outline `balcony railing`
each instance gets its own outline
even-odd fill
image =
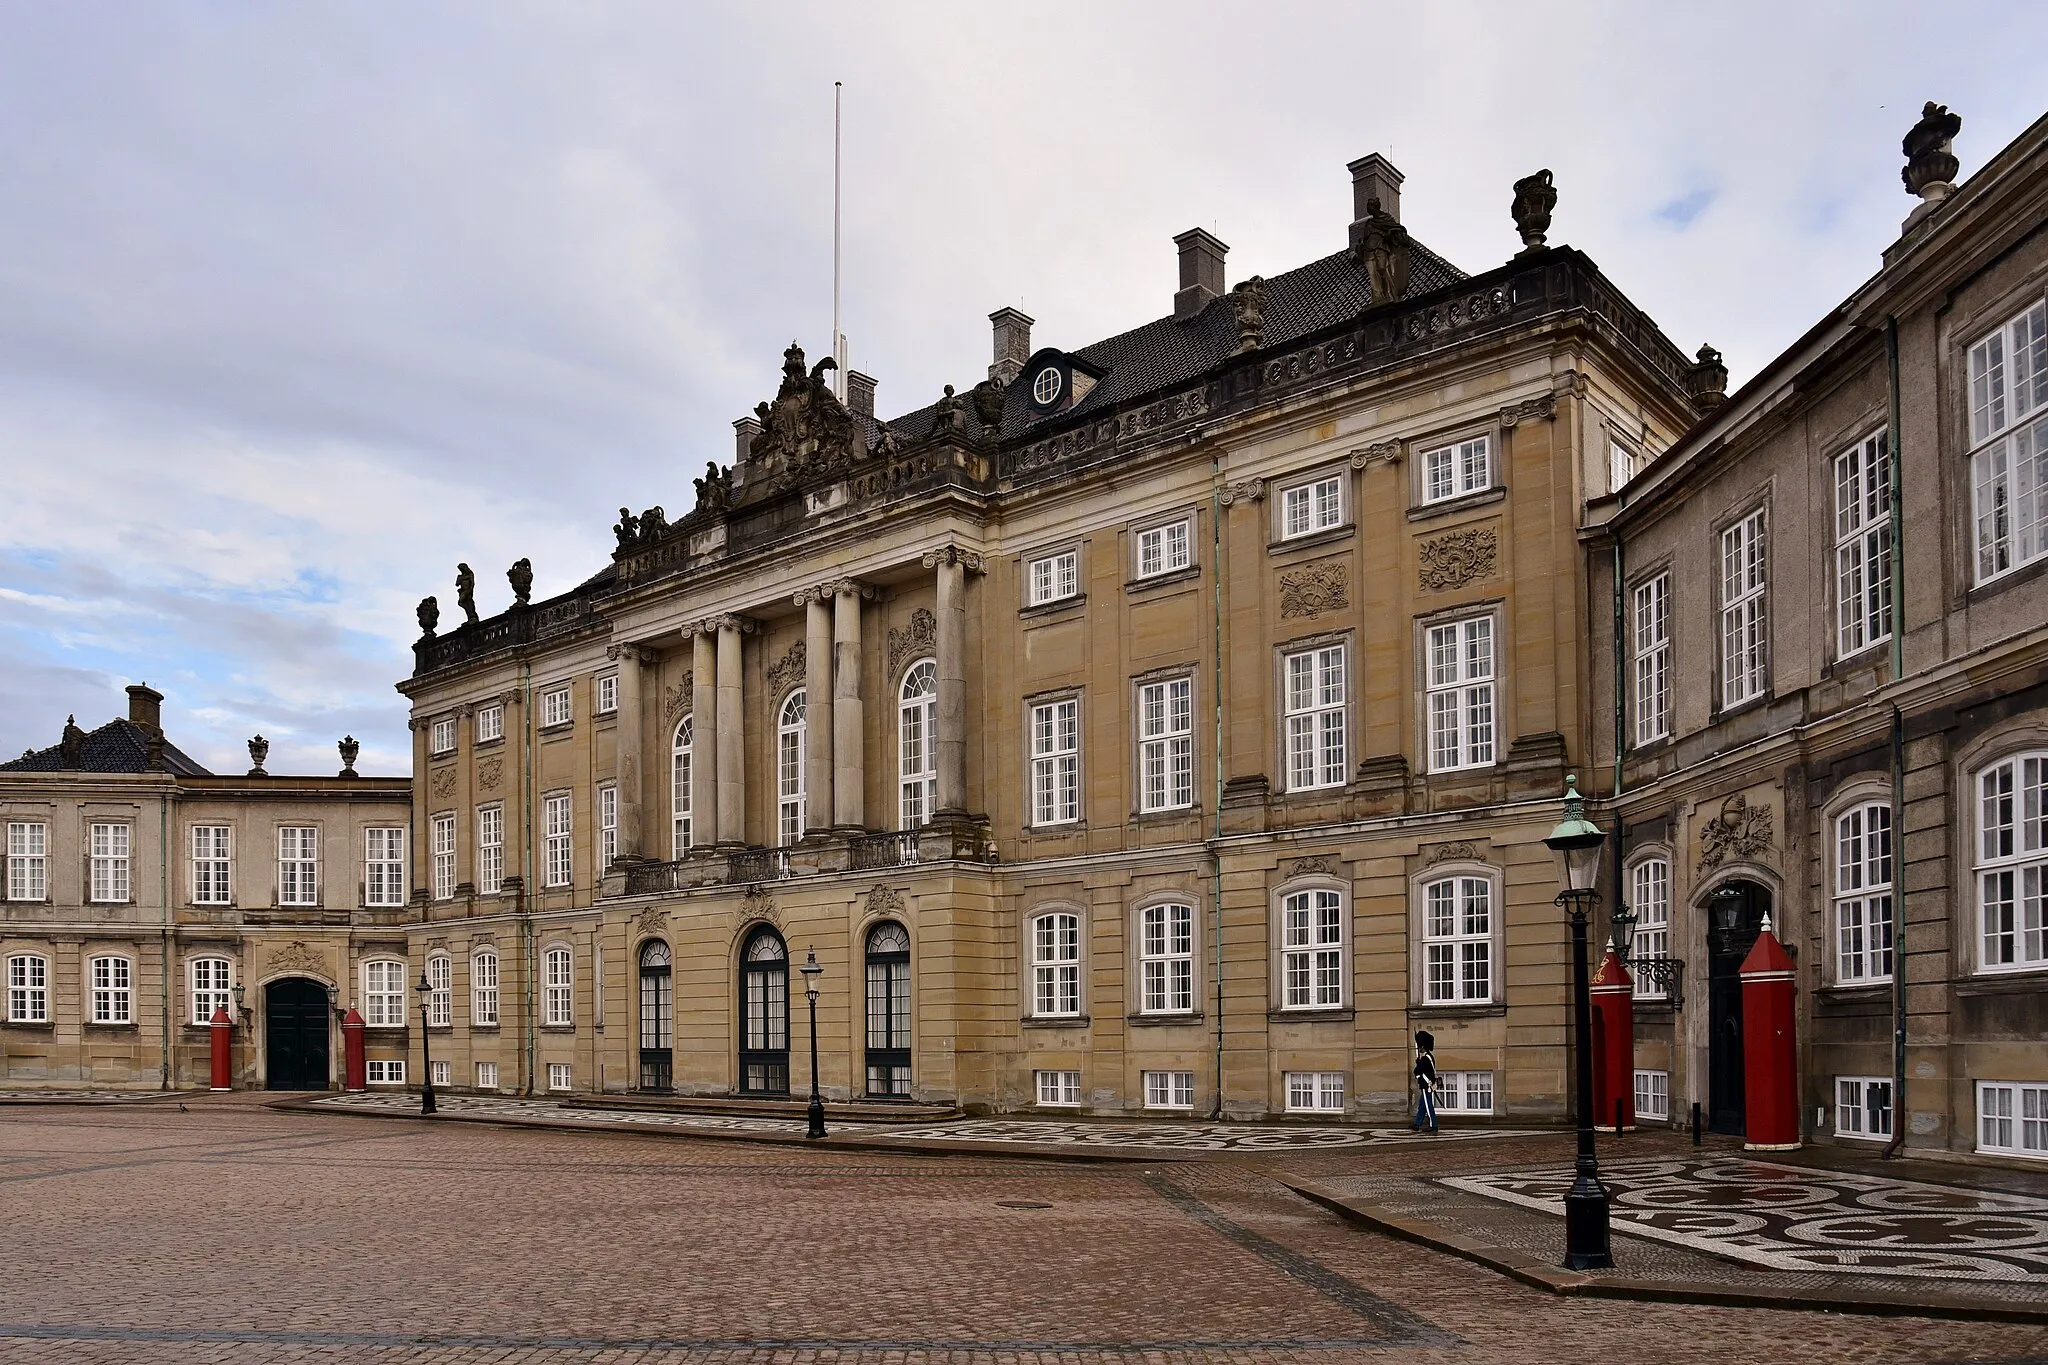
[[[914,865],[918,863],[918,835],[913,832],[887,832],[852,837],[849,841],[849,868],[855,871]]]
[[[727,879],[728,884],[745,884],[786,879],[792,875],[788,853],[781,849],[751,849],[729,855]]]

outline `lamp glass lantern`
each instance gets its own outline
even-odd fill
[[[820,992],[819,979],[822,975],[824,968],[816,961],[814,949],[807,949],[806,959],[799,969],[805,980],[804,989],[808,1002],[815,1005],[819,998]]]
[[[1576,788],[1576,775],[1568,776],[1564,804],[1564,818],[1544,841],[1558,860],[1561,887],[1566,895],[1589,896],[1597,889],[1602,850],[1607,834],[1585,816],[1583,798]]]

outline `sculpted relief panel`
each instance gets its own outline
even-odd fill
[[[1447,591],[1495,576],[1497,571],[1498,541],[1496,530],[1486,527],[1453,531],[1423,542],[1420,548],[1419,581],[1424,590]]]

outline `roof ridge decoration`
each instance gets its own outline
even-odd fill
[[[805,482],[865,458],[868,453],[855,416],[834,393],[825,373],[838,367],[829,354],[806,372],[805,353],[794,340],[784,353],[783,378],[774,401],[759,404],[755,411],[762,428],[748,443],[749,463],[779,463],[784,486]]]

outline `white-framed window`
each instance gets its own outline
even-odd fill
[[[1193,1071],[1143,1071],[1144,1106],[1148,1109],[1179,1110],[1192,1110],[1194,1101],[1194,1080]]]
[[[2048,306],[2037,302],[1969,348],[1971,474],[1978,583],[1983,583],[2048,554]]]
[[[1027,605],[1036,606],[1077,596],[1079,592],[1078,565],[1078,551],[1066,550],[1030,561],[1027,572]]]
[[[318,827],[280,826],[278,830],[278,900],[280,905],[313,906],[319,904],[318,843]]]
[[[1494,998],[1492,884],[1487,877],[1456,874],[1424,885],[1424,999],[1431,1004],[1489,1002]]]
[[[428,1022],[431,1027],[450,1027],[452,1023],[452,958],[446,953],[430,954],[426,961],[426,975],[430,988],[428,995]]]
[[[210,1024],[216,1009],[226,1010],[231,1021],[235,1014],[232,998],[232,968],[228,958],[215,956],[191,958],[188,965],[190,1019],[192,1024],[202,1026]]]
[[[1186,569],[1191,566],[1191,519],[1185,518],[1141,530],[1138,534],[1138,554],[1137,577],[1144,578]]]
[[[1343,478],[1335,474],[1284,489],[1281,494],[1281,539],[1291,539],[1342,526],[1345,521]]]
[[[572,839],[572,809],[570,792],[547,794],[543,799],[544,887],[567,887],[573,884]]]
[[[1637,1119],[1669,1119],[1669,1075],[1668,1071],[1639,1069],[1634,1072],[1634,1107]]]
[[[618,787],[614,784],[606,784],[597,788],[599,851],[599,873],[611,866],[618,853]]]
[[[408,992],[407,965],[404,961],[392,959],[371,959],[362,964],[364,1019],[367,1026],[395,1028],[407,1026],[407,996]]]
[[[223,825],[194,825],[190,831],[191,878],[192,900],[196,905],[226,905],[232,902],[230,850],[230,827]]]
[[[1490,1114],[1494,1111],[1495,1096],[1494,1075],[1493,1071],[1447,1071],[1439,1073],[1438,1109],[1443,1113]]]
[[[899,774],[899,828],[914,831],[933,816],[936,800],[936,715],[937,671],[935,659],[921,659],[909,667],[899,688],[898,732]]]
[[[480,1091],[494,1091],[498,1089],[498,1065],[494,1062],[477,1062],[475,1069],[475,1088]]]
[[[1978,773],[1979,805],[1979,970],[1990,972],[2032,969],[2048,966],[2048,752],[2010,756]]]
[[[39,901],[47,899],[47,824],[43,822],[10,822],[8,826],[7,890],[8,899],[15,901]]]
[[[1052,912],[1035,916],[1030,925],[1033,1014],[1037,1017],[1077,1017],[1080,1012],[1080,917],[1072,912]]]
[[[806,817],[807,706],[805,690],[797,688],[785,699],[778,713],[777,742],[778,812],[779,842],[785,846],[801,839],[805,829]]]
[[[1890,462],[1885,431],[1878,431],[1836,457],[1834,462],[1836,530],[1837,656],[1846,657],[1889,638],[1892,630]]]
[[[1722,674],[1721,689],[1723,708],[1738,706],[1764,694],[1767,683],[1767,652],[1765,527],[1764,511],[1760,508],[1722,531],[1720,539],[1721,592],[1720,630]]]
[[[40,1024],[50,1022],[49,991],[49,964],[47,958],[37,954],[15,954],[7,959],[7,1022]]]
[[[1283,896],[1281,908],[1281,959],[1282,1009],[1333,1009],[1343,1004],[1345,898],[1341,892],[1326,887],[1293,891]]]
[[[1037,1103],[1041,1106],[1078,1107],[1081,1102],[1080,1072],[1076,1070],[1039,1070],[1034,1073],[1036,1082]]]
[[[693,840],[693,748],[694,730],[693,715],[686,714],[679,722],[672,737],[671,788],[672,832],[672,857],[679,859],[687,855]]]
[[[451,716],[433,719],[430,726],[430,754],[441,755],[451,753],[457,748],[457,723],[455,718]]]
[[[615,714],[618,709],[618,675],[614,673],[599,676],[596,682],[596,698],[595,711],[597,715]]]
[[[1618,441],[1610,441],[1609,456],[1610,492],[1618,492],[1650,462],[1648,452],[1639,452]]]
[[[371,827],[365,829],[365,903],[370,906],[403,906],[406,900],[405,831],[402,827]]]
[[[366,1083],[374,1085],[403,1085],[406,1080],[406,1062],[401,1059],[371,1059],[366,1062]]]
[[[1431,771],[1445,771],[1491,765],[1495,760],[1495,661],[1494,620],[1489,614],[1429,627],[1427,633],[1428,665],[1427,701]]]
[[[95,903],[126,903],[131,897],[131,827],[125,822],[94,822],[89,827],[90,851],[90,896]]]
[[[1078,742],[1078,698],[1066,698],[1030,706],[1031,784],[1033,825],[1043,826],[1075,822],[1080,819],[1079,747]]]
[[[1144,907],[1140,913],[1141,1013],[1188,1013],[1194,1010],[1193,908],[1188,904],[1172,903]]]
[[[474,742],[481,743],[499,740],[503,738],[503,708],[501,704],[494,704],[486,706],[479,707],[475,714],[474,729]]]
[[[1670,574],[1661,573],[1634,588],[1632,636],[1635,741],[1639,746],[1669,737],[1671,724]]]
[[[1490,435],[1484,434],[1424,451],[1421,457],[1423,473],[1423,502],[1430,503],[1488,490],[1494,485]]]
[[[479,894],[492,895],[501,892],[504,873],[503,808],[498,805],[478,807],[476,812],[477,848],[476,883]]]
[[[569,724],[573,718],[570,688],[565,685],[544,690],[541,695],[541,724],[543,728]]]
[[[471,959],[470,1002],[471,1023],[473,1027],[497,1027],[499,1020],[499,957],[493,949],[483,949],[474,953]]]
[[[1843,985],[1890,981],[1893,968],[1893,858],[1890,808],[1882,803],[1865,803],[1844,812],[1835,821],[1835,870],[1836,982]]]
[[[103,1025],[127,1025],[133,1023],[133,995],[132,964],[127,957],[112,955],[102,955],[91,958],[88,965],[90,989],[90,1022]]]
[[[1344,645],[1323,646],[1286,655],[1283,660],[1287,782],[1290,791],[1343,785],[1347,775],[1347,671]]]
[[[1193,768],[1192,681],[1185,677],[1144,684],[1138,688],[1140,809],[1147,812],[1187,808],[1193,805]]]
[[[1637,918],[1632,932],[1629,956],[1632,961],[1669,957],[1670,891],[1669,862],[1660,856],[1636,863],[1630,872],[1630,903]],[[1645,1000],[1663,1000],[1668,994],[1666,987],[1638,971],[1634,976],[1633,997]]]
[[[1890,1139],[1893,1130],[1892,1080],[1888,1078],[1864,1077],[1836,1077],[1835,1133],[1839,1138]]]
[[[1345,1106],[1345,1073],[1338,1071],[1311,1072],[1307,1071],[1290,1071],[1284,1073],[1287,1112],[1341,1113]]]
[[[452,811],[433,814],[430,822],[432,886],[433,895],[436,900],[445,900],[454,897],[456,882],[456,817]]]
[[[2048,1159],[2048,1085],[1989,1081],[1980,1081],[1977,1086],[1978,1130],[1978,1151]]]
[[[569,1026],[574,1024],[573,997],[573,975],[571,949],[565,947],[553,947],[544,953],[543,968],[544,999],[543,1022],[551,1026]]]
[[[548,1063],[548,1089],[553,1092],[566,1092],[573,1089],[571,1063]]]
[[[429,1072],[432,1085],[439,1087],[446,1087],[452,1085],[452,1063],[444,1060],[433,1060]]]

